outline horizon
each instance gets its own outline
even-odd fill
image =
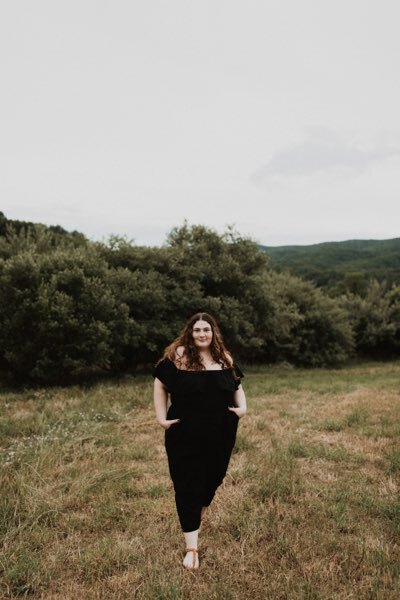
[[[245,236],[236,228],[233,230],[244,237],[248,237],[261,246],[268,248],[293,247],[306,247],[324,244],[353,242],[384,241],[392,241],[400,238],[400,235],[387,238],[351,238],[340,240],[325,240],[318,242],[299,244],[284,243],[280,244],[266,244],[255,239],[253,235]],[[10,217],[2,211],[0,210],[8,221],[12,221],[31,222],[37,225],[42,225],[46,227],[61,227],[68,233],[76,232],[84,235],[89,241],[107,243],[107,240],[114,236],[125,238],[129,237],[127,235],[115,233],[110,233],[107,237],[102,239],[90,237],[83,231],[79,229],[68,229],[59,223],[48,223],[37,221],[30,221],[27,219],[16,218]],[[154,244],[136,243],[136,241],[132,240],[134,245],[138,246],[153,247],[159,247],[163,245],[169,232],[176,227],[178,228],[184,226],[185,222],[180,225],[174,225],[166,234],[164,242],[161,244]],[[197,226],[202,226],[214,231],[221,235],[227,230],[227,228],[223,231],[219,231],[214,227],[200,223],[187,223],[188,227]]]

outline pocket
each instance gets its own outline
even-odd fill
[[[164,433],[167,438],[170,434],[171,430],[173,427],[173,425],[170,425],[169,427],[165,429]]]
[[[234,416],[233,417],[234,419],[235,417],[237,421],[239,420],[239,416],[236,414],[237,413],[228,409],[229,414]]]
[[[171,424],[168,428],[169,429],[165,429],[165,440],[167,444],[173,444],[178,443],[181,438],[182,434],[182,430],[179,422]]]

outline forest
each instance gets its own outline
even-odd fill
[[[172,229],[161,247],[139,246],[124,237],[112,236],[105,242],[90,241],[81,232],[67,232],[61,227],[9,220],[0,212],[0,369],[3,375],[18,381],[61,383],[76,377],[84,378],[95,372],[123,373],[146,369],[157,360],[165,347],[179,332],[186,319],[197,310],[208,311],[216,317],[224,334],[225,343],[239,359],[249,364],[284,364],[306,367],[336,366],[354,358],[388,359],[398,356],[400,345],[400,283],[393,275],[393,264],[386,264],[389,277],[377,277],[375,269],[385,270],[385,261],[373,262],[371,272],[362,271],[363,285],[350,285],[347,270],[328,286],[273,265],[276,257],[270,257],[271,251],[229,227],[222,235],[204,225],[183,225]],[[327,261],[326,272],[332,271],[332,261]],[[324,264],[320,261],[318,269],[324,273]]]
[[[280,272],[286,270],[296,275],[309,279],[332,295],[339,295],[344,292],[351,291],[364,296],[368,289],[369,280],[373,279],[391,285],[400,283],[400,238],[384,240],[353,240],[338,242],[326,242],[317,244],[300,246],[283,246],[275,247],[261,246],[271,259],[271,267]]]

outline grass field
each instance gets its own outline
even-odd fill
[[[246,368],[244,381],[249,413],[239,421],[237,442],[226,477],[206,516],[199,539],[200,571],[188,572],[182,566],[184,540],[177,517],[164,446],[164,430],[156,423],[153,406],[151,376],[130,377],[84,387],[0,391],[1,489],[1,597],[55,600],[128,599],[162,600],[355,599],[398,599],[400,595],[400,443],[400,362],[359,364],[339,370],[301,370],[286,368]]]

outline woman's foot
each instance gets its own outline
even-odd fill
[[[186,568],[190,570],[199,568],[198,549],[196,548],[186,548],[186,553],[185,557],[183,561],[183,566]]]

